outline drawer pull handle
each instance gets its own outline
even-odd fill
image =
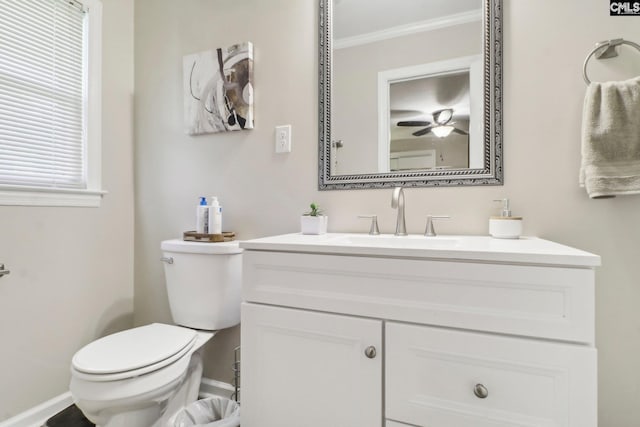
[[[489,394],[487,388],[482,384],[476,384],[474,388],[474,392],[475,396],[481,399],[485,399],[488,395]]]
[[[364,355],[365,353],[366,357],[371,359],[375,358],[377,353],[376,350],[375,346],[369,346],[364,350]]]

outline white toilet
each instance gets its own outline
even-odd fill
[[[177,326],[156,323],[124,331],[98,339],[79,350],[72,358],[70,390],[75,402],[88,419],[100,427],[164,427],[171,415],[197,399],[202,373],[202,346],[219,330],[237,325],[240,321],[242,251],[237,242],[213,243],[186,242],[181,240],[168,240],[161,243],[169,302],[173,319]]]

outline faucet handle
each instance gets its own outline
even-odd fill
[[[433,225],[433,220],[438,219],[449,219],[452,217],[448,215],[427,215],[427,221],[424,235],[428,237],[432,237],[437,235],[436,234]]]
[[[380,234],[378,226],[377,217],[377,215],[373,214],[369,215],[358,215],[358,218],[364,218],[371,219],[371,224],[369,232],[369,235],[378,235]]]

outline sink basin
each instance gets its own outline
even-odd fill
[[[340,245],[347,245],[360,247],[364,247],[410,249],[437,249],[454,248],[459,245],[460,240],[452,237],[440,237],[442,236],[427,237],[419,235],[402,236],[386,235],[344,235],[331,240],[331,244]]]

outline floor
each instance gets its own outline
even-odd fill
[[[85,418],[81,411],[74,405],[72,405],[67,408],[47,420],[45,424],[41,427],[95,427],[95,425]]]

